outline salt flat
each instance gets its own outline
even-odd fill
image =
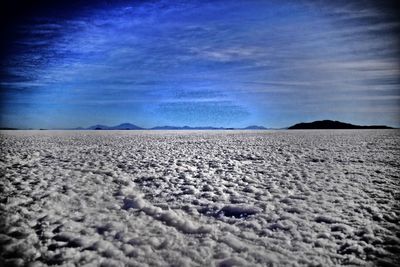
[[[0,136],[1,204],[0,262],[11,265],[28,265],[37,266],[61,264],[68,266],[235,266],[335,266],[342,265],[375,266],[394,266],[399,263],[400,247],[399,215],[400,183],[400,132],[396,130],[330,131],[64,131],[2,131]]]

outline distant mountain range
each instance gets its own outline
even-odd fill
[[[83,128],[84,129],[83,130],[87,129],[85,130],[142,130],[145,128],[142,128],[136,125],[129,123],[124,123],[114,126],[98,125],[94,125],[87,128]],[[75,128],[78,129],[83,129],[81,128]]]
[[[123,123],[116,126],[96,125],[85,128],[74,128],[77,130],[265,130],[269,129],[262,126],[254,125],[242,128],[235,128],[215,127],[207,126],[203,127],[177,126],[158,126],[151,128],[143,128],[133,124],[129,123]],[[392,129],[394,128],[382,125],[377,125],[365,126],[355,125],[338,121],[326,120],[316,121],[308,123],[299,123],[289,127],[285,128],[290,130],[297,129]]]
[[[87,128],[81,128],[83,127],[75,128],[73,129],[76,130],[237,130],[241,129],[250,130],[266,130],[267,128],[260,126],[254,125],[243,128],[233,128],[215,127],[207,126],[203,127],[177,126],[158,126],[150,128],[143,128],[133,124],[129,123],[122,123],[122,124],[114,126],[98,125],[94,125]]]
[[[302,123],[296,124],[288,128],[289,130],[296,129],[392,129],[394,128],[382,125],[377,125],[365,126],[355,125],[338,121],[327,120],[323,120],[321,121],[316,121],[308,123]]]
[[[211,127],[211,126],[200,127],[182,126],[158,126],[150,128],[145,128],[129,123],[124,123],[114,126],[100,125],[102,124],[95,125],[85,128],[81,127],[64,129],[59,128],[56,130],[269,130],[280,130],[278,129],[270,128],[262,127],[264,126],[253,125],[242,128]],[[295,130],[293,129],[395,129],[384,125],[375,125],[365,126],[355,125],[338,121],[326,120],[322,120],[306,123],[299,123],[294,125],[287,128],[280,128],[283,129]],[[23,129],[11,128],[0,128],[0,130],[21,130]],[[28,130],[34,130],[32,129],[25,129]],[[47,130],[45,129],[39,129],[42,130]]]

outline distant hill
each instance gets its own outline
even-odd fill
[[[111,127],[103,125],[102,125],[95,125],[91,126],[85,129],[90,130],[107,130]]]
[[[392,129],[394,128],[382,125],[377,125],[365,126],[355,125],[338,121],[327,120],[323,120],[321,121],[316,121],[308,123],[302,123],[296,124],[288,128],[289,130],[294,129]]]
[[[250,125],[252,126],[249,126],[242,129],[251,130],[264,130],[268,129],[262,126],[254,125]]]
[[[4,127],[0,127],[0,130],[20,130],[18,128],[14,128]]]
[[[98,125],[94,125],[87,128],[85,129],[90,130],[138,130],[145,129],[130,123],[122,123],[122,124],[114,126]],[[77,127],[76,129],[78,129]]]
[[[145,128],[142,128],[136,125],[129,123],[123,123],[121,124],[113,127],[109,127],[113,130],[140,130]]]

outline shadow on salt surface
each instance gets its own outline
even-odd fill
[[[203,208],[199,210],[199,212],[205,215],[212,216],[216,218],[228,217],[231,218],[243,219],[261,212],[262,210],[259,208],[248,205],[240,204],[242,205],[237,205],[229,204],[218,210],[211,210],[208,208]]]

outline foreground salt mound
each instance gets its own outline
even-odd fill
[[[150,216],[155,219],[164,222],[166,225],[174,227],[178,230],[184,233],[189,234],[196,234],[208,233],[212,231],[211,227],[205,226],[195,226],[191,221],[184,218],[185,214],[179,215],[176,211],[170,210],[163,210],[148,203],[139,195],[134,196],[129,194],[124,200],[123,209],[129,210],[130,209],[137,209],[143,211],[146,215]]]
[[[319,266],[349,265],[354,266],[397,266],[400,252],[398,193],[400,189],[398,152],[400,147],[400,138],[398,130],[383,131],[235,132],[97,132],[24,131],[2,132],[0,138],[0,172],[4,174],[0,186],[0,264],[12,266],[40,266],[55,265],[74,266]]]

